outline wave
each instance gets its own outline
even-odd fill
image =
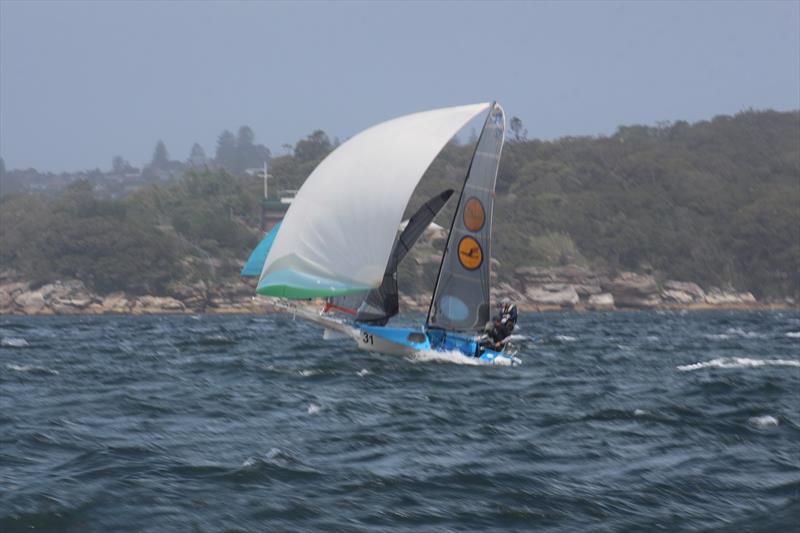
[[[708,361],[676,366],[679,371],[688,371],[699,370],[709,368],[721,368],[725,369],[732,368],[752,368],[768,366],[781,366],[796,367],[800,368],[800,361],[788,359],[756,359],[741,357],[726,357],[722,358],[718,358]]]
[[[59,375],[59,371],[51,369],[44,367],[32,365],[20,365],[11,363],[6,365],[8,369],[19,372],[23,372],[35,374],[40,374]]]
[[[0,340],[0,346],[5,347],[20,348],[27,347],[30,345],[26,339],[18,337],[2,337]]]
[[[800,331],[791,331],[793,332],[789,332],[785,333],[785,336],[791,338],[800,338]]]
[[[714,334],[706,334],[704,338],[715,340],[724,340],[737,337],[740,338],[746,338],[750,339],[755,338],[765,338],[767,334],[751,331],[747,331],[738,327],[733,328],[728,328],[724,333]]]
[[[748,419],[748,423],[753,426],[760,429],[775,427],[779,426],[779,422],[777,418],[769,415],[763,415],[765,416],[752,417]]]
[[[552,338],[557,341],[562,342],[574,342],[578,340],[577,337],[566,335],[556,335]]]

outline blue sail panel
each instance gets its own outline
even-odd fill
[[[282,223],[278,223],[266,235],[252,252],[239,275],[243,277],[259,277],[261,273],[268,254],[280,227]]]

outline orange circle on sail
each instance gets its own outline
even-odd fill
[[[465,236],[459,241],[458,248],[458,255],[459,261],[464,268],[468,270],[474,270],[480,267],[483,258],[481,246],[476,239],[470,236]]]
[[[463,213],[463,220],[466,228],[471,231],[476,232],[481,230],[485,222],[485,212],[482,203],[475,197],[473,197],[468,199],[464,206]]]

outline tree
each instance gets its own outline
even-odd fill
[[[244,125],[239,128],[238,132],[237,141],[237,146],[240,150],[245,151],[252,147],[254,144],[254,140],[255,136],[253,131],[248,125]]]
[[[237,140],[233,133],[228,130],[224,130],[218,138],[215,157],[215,160],[217,164],[229,170],[233,170],[237,163]]]
[[[112,172],[116,174],[123,174],[129,172],[133,169],[129,162],[122,157],[118,155],[112,158]]]
[[[514,140],[518,142],[526,141],[528,132],[525,128],[520,118],[513,116],[510,122],[510,128],[514,136]]]
[[[198,143],[194,143],[191,149],[189,160],[189,164],[193,166],[199,167],[205,165],[207,161],[206,155],[204,149]]]
[[[155,148],[152,160],[150,166],[156,169],[165,169],[168,167],[169,159],[168,153],[165,145],[163,141],[159,140]]]
[[[304,139],[297,142],[294,151],[294,157],[302,161],[314,161],[320,159],[329,153],[332,147],[328,135],[322,130],[316,130]]]

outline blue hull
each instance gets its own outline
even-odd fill
[[[420,328],[410,328],[375,326],[358,324],[360,335],[358,340],[360,348],[367,350],[379,352],[406,355],[424,351],[459,352],[467,357],[476,358],[485,363],[490,364],[515,365],[520,364],[520,360],[512,355],[504,352],[479,347],[474,337],[441,330],[424,330]]]

